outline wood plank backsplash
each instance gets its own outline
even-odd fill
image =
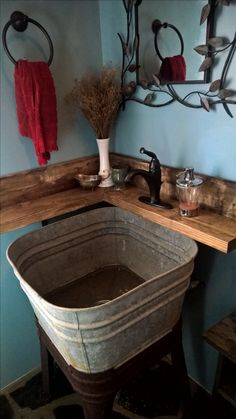
[[[98,156],[89,156],[74,160],[50,165],[46,167],[20,172],[14,174],[1,177],[0,182],[0,198],[2,208],[25,202],[34,200],[38,198],[77,187],[77,182],[74,178],[75,173],[97,173],[99,166]],[[236,220],[236,182],[228,181],[218,178],[200,175],[204,180],[200,195],[200,202],[202,207],[213,211],[217,213]],[[161,193],[166,196],[172,199],[177,199],[175,182],[177,173],[183,170],[183,168],[178,169],[165,166],[162,166],[162,183]],[[148,171],[149,162],[127,156],[111,153],[110,156],[111,165],[119,162],[126,163],[132,168],[140,168]],[[143,178],[138,177],[133,180],[137,186],[147,189],[147,185]]]
[[[2,207],[11,206],[25,201],[29,201],[52,194],[76,187],[79,183],[74,179],[74,175],[80,172],[90,174],[97,173],[99,164],[97,155],[78,159],[51,165],[37,169],[20,172],[14,174],[1,177],[0,182],[0,201]]]
[[[219,214],[236,220],[236,182],[225,180],[220,178],[212,177],[200,174],[198,174],[204,181],[200,193],[200,199],[201,207],[215,212]],[[173,199],[177,199],[176,188],[176,175],[185,168],[173,168],[165,166],[161,166],[162,172],[162,182],[161,193]],[[112,163],[122,162],[129,164],[129,166],[136,169],[137,167],[148,171],[149,162],[120,155],[111,154],[111,159]],[[146,182],[141,177],[137,177],[135,180],[136,185],[147,188]]]

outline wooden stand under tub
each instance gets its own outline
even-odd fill
[[[181,318],[171,332],[117,368],[108,370],[100,373],[84,373],[77,370],[67,363],[36,320],[37,328],[40,341],[42,369],[43,388],[45,398],[49,400],[53,393],[53,359],[55,361],[69,381],[72,387],[78,394],[80,398],[84,412],[85,419],[111,419],[113,402],[117,392],[126,384],[140,373],[149,367],[156,365],[163,357],[170,353],[172,361],[179,383],[183,408],[183,414],[182,418],[191,419],[191,396],[189,383],[182,344],[182,324]]]

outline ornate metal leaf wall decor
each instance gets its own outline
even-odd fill
[[[206,4],[202,9],[200,21],[200,24],[203,24],[207,19],[210,13],[211,9],[211,8],[210,4]]]
[[[153,74],[152,81],[143,80],[139,80],[137,71],[140,66],[139,61],[139,44],[140,40],[138,20],[138,8],[143,0],[122,0],[126,11],[127,27],[126,36],[124,37],[118,33],[122,48],[122,61],[121,84],[123,95],[123,99],[124,107],[126,101],[131,100],[145,105],[151,107],[161,107],[176,101],[188,107],[197,109],[202,108],[208,112],[216,105],[221,104],[229,116],[233,117],[228,105],[235,105],[236,101],[232,98],[236,93],[234,89],[229,88],[226,78],[234,54],[236,49],[236,31],[232,42],[226,41],[224,37],[218,36],[212,36],[208,39],[206,44],[194,47],[195,52],[204,57],[201,65],[198,71],[204,71],[213,67],[215,58],[219,54],[226,51],[228,52],[220,78],[211,82],[208,92],[199,89],[192,91],[183,97],[180,96],[172,83],[161,84],[158,74]],[[208,19],[214,16],[216,7],[230,6],[230,0],[210,0],[203,7],[201,12],[200,21],[201,25]],[[140,98],[140,90],[137,96],[137,87],[148,91],[144,98]],[[135,80],[129,78],[135,74]]]

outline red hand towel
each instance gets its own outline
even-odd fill
[[[179,81],[184,81],[186,78],[186,64],[183,56],[182,55],[178,55],[176,56],[163,58],[165,59],[162,62],[159,74],[159,78],[162,84],[166,82]]]
[[[15,87],[16,105],[18,121],[19,131],[21,135],[32,139],[37,157],[39,165],[46,164],[50,158],[50,151],[58,150],[57,143],[57,114],[55,89],[52,76],[47,63],[43,62],[29,62],[26,60],[19,60],[15,66]]]

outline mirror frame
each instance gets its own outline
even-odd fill
[[[206,68],[208,69],[202,71],[203,75],[202,79],[192,79],[181,81],[177,81],[171,80],[165,84],[198,84],[209,83],[211,78],[211,67]],[[204,22],[206,25],[206,30],[205,43],[207,43],[208,39],[212,38],[214,35],[215,8],[212,8],[211,13],[210,12]],[[144,0],[139,0],[141,1],[136,2],[134,6],[135,26],[135,32],[138,36],[139,40],[139,47],[141,39],[139,27],[140,14],[139,9]],[[140,51],[137,47],[136,54],[137,76],[136,80],[139,85],[141,80],[140,76]],[[155,27],[159,32],[159,28],[157,28],[158,21],[163,28],[166,23],[161,23],[158,19],[154,19],[152,23],[152,27],[153,37],[155,39]],[[167,26],[172,27],[178,34],[182,47],[183,43],[183,39],[180,31],[171,24],[167,22]],[[154,46],[153,53],[158,55],[158,51],[156,49],[155,40],[154,42]]]
[[[147,106],[155,108],[163,107],[176,101],[187,107],[195,109],[201,108],[208,112],[217,105],[221,103],[228,115],[233,118],[233,115],[228,105],[236,105],[236,100],[232,99],[236,91],[228,88],[227,75],[233,56],[236,50],[236,31],[232,41],[225,40],[225,38],[214,35],[214,24],[215,12],[217,7],[230,6],[230,0],[208,0],[202,10],[200,20],[200,25],[208,20],[208,38],[206,44],[197,46],[194,49],[197,53],[203,56],[203,61],[199,69],[205,73],[206,81],[196,81],[161,84],[158,76],[153,75],[153,81],[139,80],[139,52],[140,36],[138,31],[139,23],[138,9],[143,0],[123,0],[123,4],[126,12],[126,36],[118,35],[121,43],[122,51],[121,84],[123,99],[123,110],[127,101],[134,101]],[[214,64],[214,57],[224,50],[229,50],[219,79],[212,81],[206,92],[199,89],[191,91],[182,98],[177,92],[175,86],[189,84],[204,84],[209,83],[212,68]],[[136,80],[129,80],[134,75]]]

